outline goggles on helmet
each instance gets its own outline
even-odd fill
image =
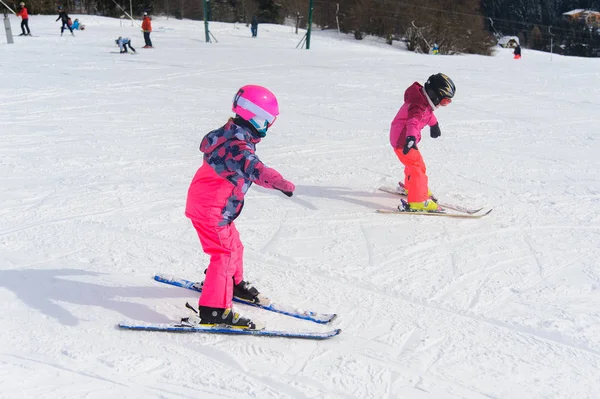
[[[445,106],[449,105],[452,101],[452,99],[451,98],[447,98],[445,97],[440,100],[440,104],[441,106]]]
[[[268,128],[272,126],[275,121],[277,117],[271,114],[262,108],[251,101],[241,96],[244,93],[240,90],[234,99],[234,108],[240,107],[255,115],[248,121],[256,128],[256,130],[260,133],[263,138]]]
[[[269,127],[271,127],[274,122],[276,118],[276,116],[271,123],[267,120],[259,117],[254,117],[249,120],[249,121],[255,128],[259,134],[260,137],[262,138],[266,136],[266,133]]]

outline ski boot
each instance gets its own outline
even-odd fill
[[[264,325],[261,323],[257,323],[246,317],[242,316],[231,308],[216,308],[203,306],[199,306],[197,310],[187,302],[186,306],[192,313],[189,317],[183,318],[181,320],[182,325],[205,327],[224,327],[238,329],[259,330],[264,329]]]
[[[408,191],[405,186],[402,182],[398,182],[398,186],[396,188],[397,193],[401,195],[408,196]],[[427,195],[429,199],[437,203],[438,201],[437,197],[433,195],[433,193],[428,189]]]
[[[402,199],[402,203],[398,207],[399,211],[416,212],[425,212],[438,213],[442,213],[443,211],[434,200],[428,200],[421,202],[407,202]]]
[[[240,300],[254,304],[260,304],[264,306],[269,306],[271,303],[270,299],[264,296],[250,283],[242,280],[241,282],[233,287],[233,293],[234,297]]]

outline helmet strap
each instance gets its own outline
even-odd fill
[[[428,102],[431,108],[434,110],[438,108],[439,108],[439,102],[438,105],[436,105],[433,100],[434,99],[431,99],[427,90],[423,87],[422,90],[423,93],[427,99]]]

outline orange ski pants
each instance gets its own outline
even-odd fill
[[[402,148],[394,148],[394,151],[400,161],[405,167],[404,171],[405,177],[404,183],[405,187],[408,192],[407,202],[422,202],[428,200],[428,178],[426,174],[426,167],[422,156],[418,150],[412,149],[404,156]]]

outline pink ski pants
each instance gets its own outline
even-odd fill
[[[195,220],[191,221],[196,230],[204,252],[211,257],[207,270],[203,288],[199,301],[199,306],[205,306],[217,308],[231,308],[233,295],[233,285],[241,282],[243,278],[243,246],[240,239],[239,233],[233,223],[221,226]]]

